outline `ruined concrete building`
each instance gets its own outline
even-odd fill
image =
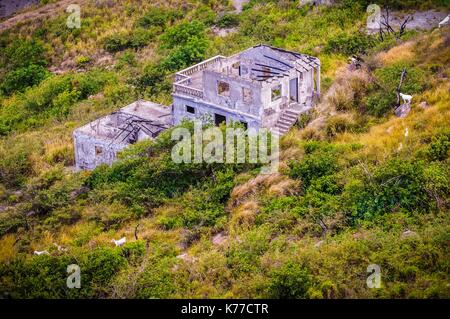
[[[101,164],[110,164],[115,160],[117,153],[129,145],[141,140],[146,139],[154,138],[161,132],[171,126],[172,122],[172,118],[170,108],[146,101],[139,100],[111,114],[90,123],[74,131],[75,160],[77,169],[92,169]]]
[[[179,72],[175,76],[173,87],[173,103],[171,107],[163,106],[148,101],[138,101],[112,114],[81,127],[74,132],[76,169],[92,169],[102,163],[111,164],[119,151],[128,145],[145,138],[154,138],[163,130],[173,125],[177,125],[184,119],[210,121],[218,125],[222,123],[241,122],[245,127],[254,129],[267,128],[278,134],[285,134],[297,120],[299,115],[310,110],[316,99],[320,97],[320,60],[314,57],[264,45],[259,45],[229,57],[216,56]]]
[[[320,62],[317,58],[260,44],[230,57],[217,56],[186,69],[177,73],[174,85],[173,100],[173,119],[175,125],[185,118],[210,118],[217,125],[223,122],[237,121],[242,122],[245,126],[255,128],[265,127],[270,129],[277,128],[283,135],[294,123],[300,114],[312,107],[314,98],[320,96]]]

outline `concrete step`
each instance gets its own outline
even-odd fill
[[[280,118],[279,117],[278,122],[280,122],[292,125],[293,124],[296,122],[296,119],[295,119]]]
[[[294,110],[288,109],[282,114],[291,115],[289,116],[294,116],[298,117],[302,112],[302,110]]]
[[[280,117],[280,118],[284,118],[284,119],[296,121],[298,117],[298,116],[290,114],[283,113]]]
[[[277,122],[280,122],[285,124],[292,125],[297,121],[295,120],[284,119],[280,118]]]
[[[279,122],[291,125],[296,122],[296,120],[283,118],[279,118],[277,122]]]
[[[286,130],[286,131],[290,129],[292,127],[290,126],[282,126],[276,125],[275,127],[279,129],[280,130]]]

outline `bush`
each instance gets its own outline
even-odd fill
[[[325,130],[327,134],[328,137],[332,138],[336,136],[338,134],[350,131],[353,129],[354,125],[353,121],[351,117],[344,114],[339,114],[341,115],[336,115],[332,116],[327,119],[326,124]]]
[[[363,33],[358,33],[353,35],[340,34],[330,39],[326,45],[325,50],[330,53],[340,53],[348,56],[353,55],[357,55],[365,53],[367,49],[371,48],[374,44],[374,40],[369,36]]]
[[[230,28],[239,25],[239,15],[231,13],[227,13],[229,14],[225,14],[219,18],[216,24],[220,27],[223,28]]]
[[[428,147],[427,150],[427,155],[430,160],[435,161],[442,161],[446,160],[449,156],[450,144],[450,133],[445,133],[447,134],[440,134],[436,136],[433,136],[432,141]]]
[[[141,298],[145,299],[152,298],[169,298],[171,294],[175,292],[176,288],[174,282],[174,275],[171,269],[173,268],[174,262],[172,258],[166,257],[159,257],[150,261],[150,266],[145,269],[143,273],[140,274],[137,280],[136,294],[135,298]]]
[[[8,46],[5,50],[4,56],[5,62],[5,66],[9,69],[15,69],[25,67],[32,65],[45,66],[47,63],[45,56],[45,50],[41,42],[35,39],[29,40],[18,39]]]
[[[296,299],[305,298],[309,295],[307,293],[312,285],[312,279],[307,269],[302,267],[298,264],[293,262],[289,262],[278,269],[273,270],[270,275],[269,292],[269,298],[286,299]]]
[[[124,50],[130,46],[129,35],[128,33],[115,33],[105,39],[104,48],[107,52],[113,53]]]
[[[190,38],[186,44],[177,48],[169,54],[169,56],[161,63],[161,67],[169,71],[173,71],[177,70],[182,69],[193,64],[200,62],[205,59],[206,51],[208,47],[208,43],[205,39],[201,38]]]
[[[312,181],[320,177],[332,174],[337,171],[338,165],[337,159],[338,151],[332,146],[323,145],[316,142],[310,142],[305,145],[305,156],[302,161],[294,162],[294,161],[289,164],[290,170],[290,176],[294,178],[299,178],[302,180],[304,189],[309,187]]]
[[[5,185],[9,187],[16,187],[20,186],[33,171],[33,165],[31,157],[32,149],[27,143],[22,142],[16,143],[13,147],[11,144],[9,148],[4,148],[0,147],[0,183]]]
[[[10,95],[16,92],[23,92],[27,88],[34,85],[38,84],[43,80],[49,76],[49,72],[42,66],[38,65],[31,64],[31,65],[23,67],[18,68],[6,74],[4,79],[0,86],[0,90],[6,95]]]
[[[173,23],[177,19],[181,17],[181,12],[170,9],[154,7],[147,11],[144,15],[137,20],[137,25],[142,28],[159,27],[163,27],[167,25],[167,23]]]
[[[377,216],[391,212],[395,209],[402,209],[409,211],[426,212],[431,207],[432,202],[425,187],[425,178],[424,163],[404,160],[393,159],[375,169],[371,178],[367,177],[358,182],[349,184],[346,189],[348,204],[351,208],[353,220],[362,219],[371,219]]]
[[[130,33],[127,32],[114,34],[108,37],[104,41],[104,49],[111,53],[115,53],[130,48],[137,49],[146,46],[149,42],[154,36],[154,32],[139,28]]]
[[[378,91],[380,92],[371,93],[366,99],[366,112],[371,115],[378,116],[376,117],[381,117],[394,110],[396,103],[396,99],[395,94]]]
[[[204,24],[198,21],[194,21],[190,22],[185,22],[174,26],[167,29],[167,31],[162,35],[160,40],[163,44],[163,47],[169,49],[174,48],[178,46],[182,46],[187,45],[189,41],[193,38],[204,38],[205,34],[204,35],[205,28]]]

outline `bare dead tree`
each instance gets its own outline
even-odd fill
[[[386,7],[385,12],[386,13],[382,15],[383,21],[381,21],[381,25],[383,25],[385,28],[388,34],[393,34],[398,40],[405,33],[407,24],[414,18],[410,15],[406,17],[402,23],[401,23],[399,31],[397,32],[394,30],[390,23],[390,11],[389,7]],[[380,26],[380,35],[382,42],[384,39],[384,35],[383,37],[384,32],[382,27]]]
[[[406,29],[407,23],[409,23],[412,19],[414,17],[410,16],[407,16],[406,18],[401,25],[399,31],[399,37],[401,37],[404,33]]]
[[[385,12],[386,13],[382,15],[382,17],[384,21],[381,21],[381,23],[386,29],[387,33],[391,33],[395,34],[395,32],[393,28],[391,27],[390,22],[390,12],[389,7],[386,7]]]
[[[135,228],[134,233],[135,239],[138,240],[138,233],[137,235],[138,227],[141,225],[138,223]]]
[[[400,95],[401,87],[403,83],[405,77],[407,73],[407,72],[406,68],[403,68],[400,79],[399,84],[396,90],[397,100],[397,106],[401,105],[400,104]]]

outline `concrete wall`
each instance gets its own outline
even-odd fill
[[[106,164],[111,165],[116,158],[118,152],[126,147],[126,144],[114,144],[110,145],[110,140],[107,140],[95,137],[75,131],[73,135],[74,139],[75,161],[77,171],[78,170],[86,169],[91,170],[101,164]],[[101,148],[103,153],[97,154],[96,147]]]
[[[237,77],[231,76],[207,70],[203,72],[203,82],[204,100],[213,104],[225,107],[230,109],[235,110],[255,116],[259,116],[262,114],[261,83],[254,83],[253,81]],[[228,96],[218,95],[218,82],[221,81],[229,84],[230,90]],[[243,88],[247,89],[251,91],[251,102],[247,104],[244,100],[243,95]]]
[[[192,97],[173,95],[173,115],[174,125],[178,125],[183,119],[193,120],[198,119],[205,121],[209,120],[214,121],[214,114],[222,115],[226,117],[229,124],[232,121],[237,122],[239,121],[246,122],[249,128],[259,129],[261,125],[261,119],[256,116],[240,112],[239,110],[231,109],[228,110],[220,107]],[[186,111],[186,106],[188,105],[194,107],[196,114],[191,114]]]

